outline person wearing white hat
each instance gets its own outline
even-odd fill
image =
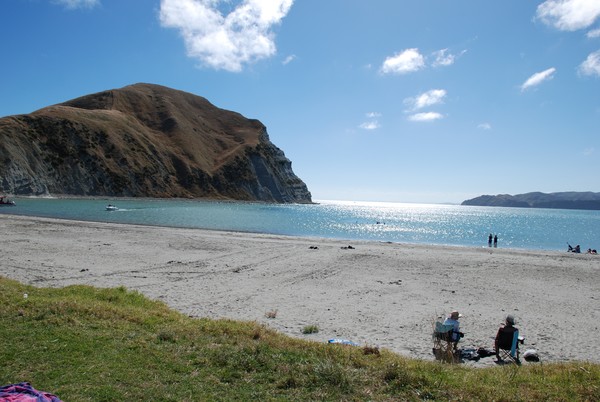
[[[453,343],[454,341],[454,348],[456,349],[458,342],[460,338],[464,337],[464,333],[460,332],[460,327],[459,318],[463,316],[457,311],[452,311],[450,315],[446,318],[443,324],[446,325],[453,325],[452,338]]]

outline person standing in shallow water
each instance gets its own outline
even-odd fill
[[[496,234],[493,239],[493,244],[496,249],[498,241],[498,237]]]
[[[491,233],[490,232],[488,239],[488,246],[491,247],[492,247],[492,241],[493,237]]]

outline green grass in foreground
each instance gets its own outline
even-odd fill
[[[479,369],[408,359],[389,352],[371,353],[374,349],[315,343],[286,337],[255,323],[189,318],[125,288],[99,289],[86,286],[72,286],[60,289],[37,288],[0,278],[0,385],[28,381],[36,388],[56,394],[65,401],[184,400],[507,400],[600,400],[600,366],[586,363],[529,365],[520,367],[508,366]]]

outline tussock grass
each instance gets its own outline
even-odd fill
[[[308,325],[304,327],[303,326],[302,333],[305,334],[314,334],[319,332],[318,326],[314,325]]]
[[[500,401],[529,400],[584,401],[600,400],[600,366],[587,363],[555,364],[495,367],[486,370],[402,358],[386,350],[365,352],[363,348],[312,342],[286,337],[256,323],[225,320],[193,319],[168,309],[163,303],[150,300],[125,288],[99,289],[86,286],[71,286],[60,289],[34,288],[0,277],[0,385],[28,381],[36,388],[51,392],[68,401],[160,400],[167,401],[212,400],[491,400]]]

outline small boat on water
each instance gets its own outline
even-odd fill
[[[4,196],[0,196],[0,206],[14,206],[16,205],[15,202],[9,199]]]
[[[114,211],[118,210],[118,207],[114,206],[116,205],[109,204],[106,206],[106,210],[109,211]]]

